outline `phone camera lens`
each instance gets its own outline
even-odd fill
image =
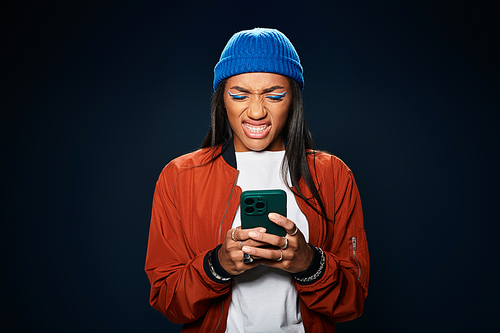
[[[255,207],[259,209],[264,208],[265,205],[263,204],[265,203],[259,202],[255,204]]]
[[[254,199],[250,198],[246,198],[248,199],[245,199],[245,204],[248,205],[252,205],[254,203]]]
[[[254,208],[250,206],[248,207],[246,207],[245,210],[246,213],[250,213],[254,212]]]

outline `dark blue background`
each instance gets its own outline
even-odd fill
[[[362,198],[372,266],[369,292],[363,316],[352,322],[338,325],[338,332],[493,332],[498,308],[496,278],[498,217],[499,67],[498,2],[434,1],[403,1],[277,1],[269,2],[193,1],[136,1],[26,2],[2,6],[1,150],[1,236],[2,270],[0,302],[3,326],[10,332],[174,332],[180,330],[148,305],[149,285],[144,268],[153,187],[163,166],[175,157],[198,148],[209,126],[209,110],[214,66],[228,38],[238,30],[272,26],[284,32],[294,43],[304,65],[306,115],[318,147],[341,157],[354,172]]]

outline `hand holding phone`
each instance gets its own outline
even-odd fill
[[[277,213],[286,217],[287,210],[286,201],[286,192],[282,190],[254,190],[250,191],[244,191],[241,195],[240,199],[241,211],[241,227],[244,229],[259,227],[265,227],[268,233],[284,237],[286,233],[285,229],[269,220],[268,215],[270,213]]]

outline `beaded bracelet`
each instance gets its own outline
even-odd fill
[[[213,267],[211,260],[211,256],[212,252],[211,251],[208,255],[208,262],[210,271],[215,278],[222,281],[228,281],[232,279],[230,278],[225,278],[216,273],[214,268]]]
[[[326,260],[324,253],[321,248],[317,247],[315,248],[320,252],[321,256],[320,262],[320,266],[317,272],[311,276],[306,278],[301,278],[295,277],[296,280],[300,282],[308,282],[313,281],[319,278],[323,271],[325,266]]]

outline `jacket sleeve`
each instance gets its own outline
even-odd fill
[[[334,221],[329,223],[326,244],[323,249],[324,255],[324,271],[320,278],[310,283],[295,281],[296,287],[303,302],[309,310],[322,314],[334,322],[340,322],[354,319],[361,315],[368,288],[369,266],[369,258],[364,227],[361,203],[357,187],[351,171],[340,161],[333,169],[333,184],[328,184],[329,189],[322,189],[322,193],[329,193],[324,199],[329,201],[324,204],[331,206],[326,210],[334,212]]]
[[[176,201],[175,188],[177,177],[177,169],[169,164],[162,172],[157,182],[153,200],[151,221],[145,267],[146,272],[151,285],[150,304],[165,315],[169,320],[175,323],[186,323],[194,321],[204,315],[210,306],[211,300],[228,292],[230,283],[215,280],[213,276],[209,276],[207,261],[210,251],[204,251],[196,254],[189,244],[189,237],[183,229],[183,223],[189,223],[189,221],[181,221]]]

